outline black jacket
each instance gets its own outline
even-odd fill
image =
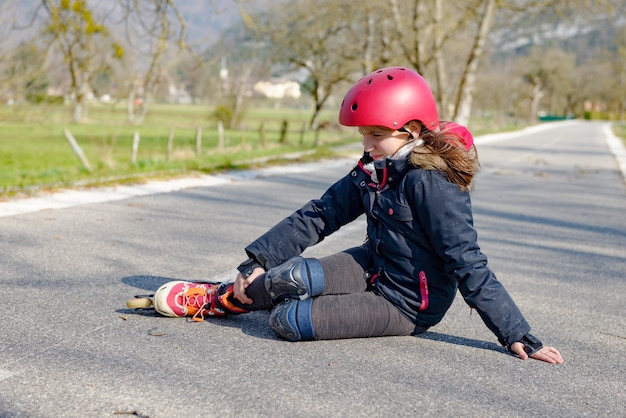
[[[378,167],[378,184],[372,182],[369,172],[364,169],[363,160],[347,175],[330,187],[320,199],[312,200],[246,247],[246,252],[267,270],[297,255],[363,214],[367,216],[367,244],[372,266],[376,274],[373,289],[395,304],[404,314],[420,327],[428,327],[438,323],[452,304],[458,287],[468,305],[477,311],[485,323],[504,345],[533,338],[529,333],[530,328],[515,303],[487,265],[487,258],[479,248],[473,222],[469,192],[448,181],[442,172],[413,167],[407,159],[395,160],[387,159],[382,167]]]

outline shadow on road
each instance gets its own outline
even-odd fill
[[[489,342],[456,336],[427,331],[427,332],[417,335],[415,337],[426,339],[464,346],[499,352],[503,352],[509,354],[505,348],[493,342]]]
[[[258,311],[243,315],[235,315],[217,318],[206,318],[211,322],[218,325],[239,328],[246,334],[259,338],[270,339],[278,339],[269,326],[268,322],[269,312]],[[456,336],[443,334],[435,332],[427,331],[415,337],[452,344],[499,352],[508,353],[506,349],[495,343]],[[153,293],[162,285],[168,282],[176,279],[160,276],[138,275],[123,277],[121,280],[123,283],[147,292]],[[118,313],[126,314],[133,313],[146,316],[160,316],[152,309],[119,309]]]
[[[159,287],[168,282],[173,281],[178,279],[156,276],[132,275],[134,276],[128,276],[121,279],[122,283],[140,289],[152,292],[155,292]]]

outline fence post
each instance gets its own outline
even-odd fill
[[[201,157],[202,145],[202,129],[199,125],[196,130],[196,136],[195,141],[196,139],[196,154],[198,158]]]
[[[218,120],[217,126],[218,132],[218,142],[219,150],[222,151],[224,150],[224,128],[223,124],[221,120]]]
[[[301,127],[300,134],[299,144],[302,145],[304,144],[304,137],[306,130],[306,123],[302,123]]]
[[[261,147],[264,148],[266,144],[265,130],[264,123],[261,123],[259,127],[259,142]]]
[[[64,134],[72,149],[75,154],[79,159],[84,167],[88,172],[93,172],[92,168],[89,162],[83,152],[81,148],[73,136],[66,127],[64,130]]]
[[[279,143],[281,144],[285,144],[287,142],[287,138],[288,124],[287,120],[283,120],[281,127],[279,139]]]
[[[242,148],[245,148],[247,144],[246,131],[246,129],[244,125],[241,125],[240,128],[240,144]]]
[[[173,147],[174,133],[174,128],[172,125],[169,129],[169,130],[166,153],[166,159],[168,162],[171,158],[172,151]]]

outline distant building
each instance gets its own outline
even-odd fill
[[[259,81],[253,85],[253,91],[268,98],[276,99],[289,98],[296,99],[300,98],[302,94],[298,83],[294,81]]]

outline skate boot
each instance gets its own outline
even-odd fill
[[[189,317],[194,321],[202,322],[206,316],[223,316],[229,314],[245,313],[249,311],[233,305],[229,299],[233,294],[233,283],[212,283],[202,282],[172,281],[161,286],[151,298],[141,298],[128,301],[126,306],[134,308],[140,308],[152,306],[160,315],[171,317]],[[138,306],[142,303],[148,306]]]

